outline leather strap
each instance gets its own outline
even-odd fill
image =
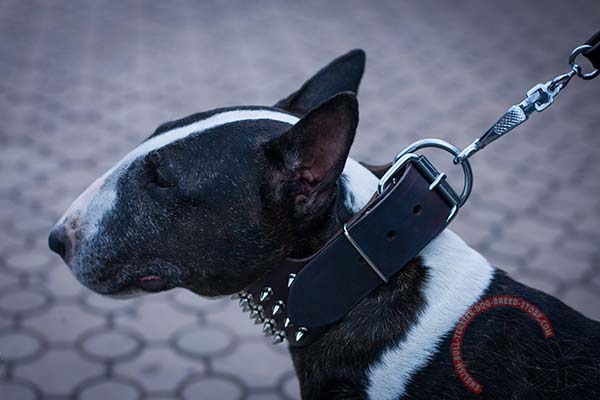
[[[360,218],[348,224],[348,231],[351,237],[364,251],[387,280],[399,271],[424,248],[427,244],[445,228],[451,208],[434,190],[429,190],[429,184],[413,165],[409,165],[400,179],[402,183],[398,185],[365,209]],[[298,274],[290,290],[288,301],[288,315],[294,324],[310,328],[326,326],[339,320],[355,306],[362,299],[385,282],[364,260],[349,240],[343,235],[337,235],[335,239],[314,256],[310,261]]]
[[[600,70],[600,31],[598,31],[584,43],[593,47],[583,52],[583,54],[590,62],[595,68]]]
[[[377,271],[369,265],[342,230],[335,235],[320,251],[305,259],[288,259],[246,290],[241,302],[252,309],[257,322],[265,323],[264,333],[286,336],[292,346],[305,346],[320,336],[324,329],[343,318],[357,303],[399,271],[447,226],[453,205],[440,194],[440,188],[430,188],[432,172],[426,172],[415,163],[410,162],[397,174],[393,184],[379,196],[374,196],[364,208],[346,224],[348,234],[373,263]],[[439,184],[448,190],[449,186],[444,180]]]

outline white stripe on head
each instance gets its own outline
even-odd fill
[[[82,193],[62,217],[58,224],[66,223],[67,217],[85,213],[85,220],[88,230],[85,235],[89,237],[94,234],[102,217],[113,207],[116,201],[116,183],[118,179],[112,176],[116,171],[124,171],[135,160],[153,151],[191,136],[229,123],[252,120],[269,120],[282,122],[293,125],[300,119],[290,114],[267,109],[237,109],[216,114],[188,125],[176,128],[149,139],[141,144],[116,163],[112,168],[99,178]]]
[[[293,125],[300,119],[292,115],[271,110],[260,109],[246,110],[239,110],[227,111],[213,115],[205,119],[172,130],[161,134],[148,140],[141,144],[127,155],[112,169],[114,169],[124,163],[129,162],[152,151],[173,143],[189,136],[195,134],[223,125],[230,123],[251,120],[259,120],[264,119],[282,122]]]
[[[450,333],[464,313],[480,298],[488,287],[494,275],[494,271],[485,258],[467,245],[455,234],[447,229],[429,244],[421,253],[423,263],[428,269],[428,277],[424,286],[425,308],[414,325],[408,331],[406,335],[399,343],[385,351],[379,360],[371,366],[368,373],[369,381],[367,391],[369,400],[396,400],[403,396],[413,376],[426,365],[435,354],[444,336]]]

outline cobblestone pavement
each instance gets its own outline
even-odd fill
[[[373,162],[387,161],[409,141],[434,135],[465,146],[532,85],[564,71],[569,50],[599,28],[600,8],[596,0],[529,2],[471,2],[415,1],[281,3],[200,1],[158,2],[130,1],[95,2],[3,0],[0,4],[0,305],[0,399],[42,398],[125,399],[257,399],[298,398],[297,384],[285,346],[271,347],[235,305],[226,300],[206,301],[182,290],[120,302],[99,297],[80,286],[46,244],[48,230],[79,192],[163,121],[219,106],[242,104],[269,104],[295,90],[307,76],[334,57],[356,46],[368,51],[367,73],[360,93],[361,119],[354,157]],[[452,226],[473,246],[522,282],[549,292],[590,317],[600,319],[600,166],[598,154],[600,147],[600,82],[574,81],[551,108],[474,158],[476,185],[471,200]]]

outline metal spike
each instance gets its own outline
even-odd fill
[[[273,344],[277,344],[282,343],[285,338],[285,332],[280,330],[281,331],[278,331],[274,334],[272,342]]]
[[[286,330],[291,324],[291,322],[289,318],[285,318],[283,326]]]
[[[263,325],[263,333],[267,336],[269,336],[273,334],[273,330],[276,323],[277,322],[273,319],[268,319]]]
[[[287,285],[288,287],[292,287],[291,286],[293,282],[296,277],[296,275],[295,273],[291,273],[290,275],[289,273]]]
[[[240,307],[244,307],[246,305],[251,305],[252,302],[253,304],[253,298],[252,294],[245,294],[240,297],[239,304]]]
[[[285,303],[281,300],[279,300],[275,302],[275,303],[272,310],[272,315],[275,316],[281,312],[285,306]]]
[[[238,304],[242,307],[242,311],[245,312],[250,311],[254,304],[253,298],[252,294],[247,294],[243,296],[242,296]]]
[[[261,292],[259,297],[259,301],[262,302],[266,300],[270,297],[271,297],[273,293],[273,289],[270,287],[265,287]]]
[[[296,333],[295,338],[296,342],[300,342],[308,331],[308,329],[304,327],[300,327]]]
[[[263,316],[259,315],[256,319],[255,317],[254,324],[257,325],[263,323],[264,323],[265,319]]]
[[[264,310],[263,306],[257,305],[259,306],[253,306],[249,316],[250,316],[250,319],[254,319],[262,316]]]

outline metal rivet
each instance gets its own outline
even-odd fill
[[[289,273],[287,285],[288,287],[292,287],[291,286],[293,282],[296,277],[296,275],[295,273],[291,273],[290,275]]]
[[[274,305],[272,311],[272,315],[275,316],[281,312],[285,306],[285,304],[282,300],[278,300]]]
[[[262,302],[266,300],[270,297],[271,297],[273,293],[273,289],[270,287],[265,287],[261,292],[259,297],[259,301]]]
[[[308,331],[308,329],[304,327],[300,327],[296,333],[295,338],[296,342],[300,342],[307,333]]]

